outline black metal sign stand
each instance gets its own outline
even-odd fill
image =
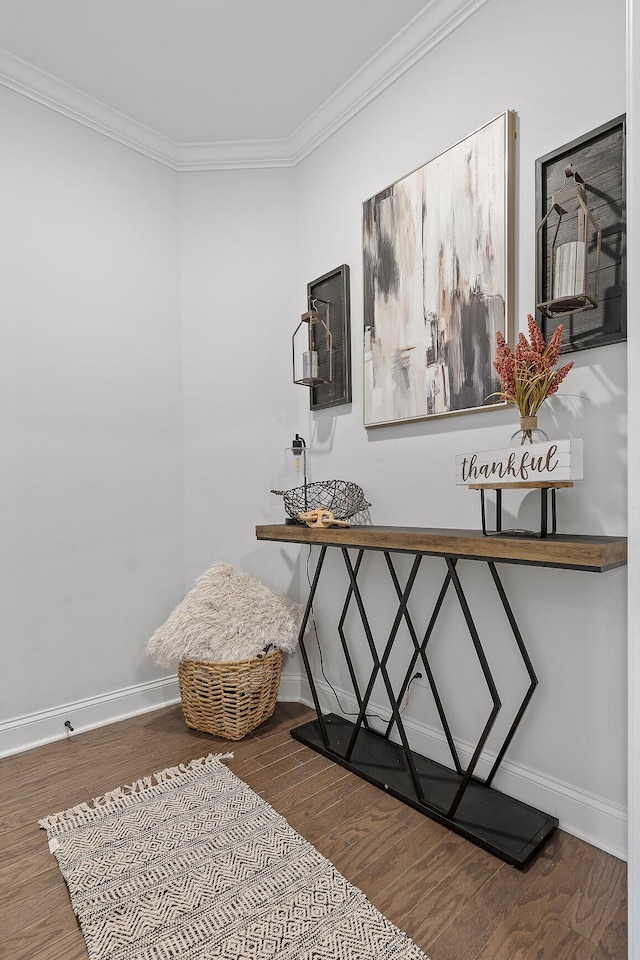
[[[469,489],[481,491],[481,509],[482,531],[484,536],[499,536],[536,537],[543,539],[550,535],[556,535],[557,529],[556,490],[560,488],[569,488],[573,486],[573,481],[559,482],[505,483],[484,483],[469,484]],[[519,529],[503,530],[502,521],[502,495],[504,489],[532,490],[539,489],[540,493],[540,532]],[[485,491],[495,491],[496,496],[495,509],[495,531],[488,530],[486,515]],[[548,517],[549,513],[548,502],[548,496],[551,492],[551,527],[549,530]]]

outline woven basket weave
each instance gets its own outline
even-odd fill
[[[231,740],[239,740],[272,715],[275,709],[282,668],[282,650],[275,648],[267,653],[261,653],[254,658],[237,662],[182,661],[179,665],[178,676],[184,718],[189,727]]]

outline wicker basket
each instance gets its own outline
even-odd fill
[[[282,650],[275,648],[267,653],[261,653],[254,658],[237,662],[182,661],[179,665],[178,674],[183,713],[188,727],[232,740],[239,740],[272,715],[275,709],[282,668]]]

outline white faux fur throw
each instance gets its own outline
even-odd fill
[[[200,577],[195,586],[175,608],[162,626],[158,628],[147,643],[146,653],[157,665],[168,666],[177,664],[182,660],[208,660],[218,662],[234,662],[254,657],[269,644],[291,653],[296,646],[304,608],[284,595],[276,594],[258,580],[224,563],[216,563]]]

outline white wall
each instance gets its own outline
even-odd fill
[[[292,169],[183,174],[180,185],[180,273],[184,398],[185,540],[185,589],[217,558],[238,566],[279,590],[296,589],[292,562],[279,562],[280,553],[261,549],[255,541],[255,524],[281,518],[283,502],[269,492],[277,486],[284,450],[295,434],[296,393],[291,381],[290,339],[297,315],[305,310],[305,292],[297,299],[293,281],[296,250],[296,221]],[[290,558],[296,551],[283,551]]]
[[[176,174],[169,170],[33,102],[0,87],[2,146],[0,153],[0,240],[2,324],[0,355],[0,486],[2,490],[0,576],[0,748],[10,749],[17,722],[23,725],[16,745],[64,732],[57,707],[102,698],[149,683],[157,676],[144,659],[143,646],[150,633],[183,594],[183,511],[180,350],[178,317]],[[83,707],[68,713],[73,724],[83,724]],[[143,692],[135,705],[144,706]]]
[[[596,1],[559,6],[549,0],[534,4],[494,0],[302,163],[297,170],[298,221],[314,227],[299,234],[297,286],[346,261],[351,267],[354,402],[352,407],[310,415],[302,396],[299,403],[300,432],[311,438],[317,466],[314,477],[346,477],[362,484],[370,502],[373,523],[463,527],[479,526],[478,495],[454,486],[454,458],[461,451],[504,446],[516,425],[514,412],[504,410],[366,431],[362,427],[362,301],[361,202],[508,108],[518,111],[516,321],[523,330],[534,303],[535,159],[625,111],[625,0],[609,4],[604,18]],[[622,855],[625,849],[626,729],[625,570],[599,575],[505,566],[502,575],[541,681],[524,723],[507,755],[514,768],[498,784],[560,816],[562,825]],[[560,528],[566,532],[626,534],[626,344],[572,354],[576,366],[563,390],[580,398],[557,399],[540,414],[541,425],[552,436],[585,438],[585,481],[559,497]],[[456,736],[472,742],[489,710],[460,617],[452,603],[444,611],[443,626],[449,623],[454,636],[434,639],[434,655],[452,711]],[[524,688],[521,664],[508,653],[511,645],[503,622],[496,622],[488,572],[471,564],[461,565],[493,668],[520,696]],[[333,557],[317,607],[322,624],[327,677],[340,689],[350,689],[345,669],[336,654],[329,611],[345,593],[342,563]],[[575,57],[552,57],[549,24],[555,36],[571,37],[571,49],[591,49],[594,23],[590,7],[598,20],[598,82],[577,82]],[[393,600],[382,561],[365,579],[381,640],[391,626]],[[416,687],[407,711],[409,719],[435,725],[434,712],[419,706],[426,692]],[[433,595],[444,575],[444,568],[428,560],[423,590]],[[518,703],[515,691],[506,698],[505,712]],[[427,598],[416,597],[416,609],[428,609]],[[335,699],[327,692],[325,704],[335,709]],[[392,666],[399,675],[401,653]],[[456,708],[464,689],[464,710]],[[415,729],[428,739],[431,731]]]
[[[254,524],[281,519],[281,505],[268,491],[278,483],[283,449],[298,430],[314,448],[316,477],[347,477],[363,484],[375,523],[478,527],[478,499],[453,485],[453,457],[468,448],[501,446],[514,428],[513,413],[500,411],[365,431],[362,425],[362,329],[361,201],[430,158],[509,107],[518,111],[518,244],[516,315],[522,327],[533,303],[534,159],[625,111],[623,0],[608,5],[605,19],[596,1],[565,6],[494,0],[295,169],[176,174],[12,93],[0,90],[3,125],[2,177],[3,344],[0,353],[0,411],[3,497],[0,619],[5,656],[0,691],[0,735],[29,713],[58,724],[62,705],[113,698],[105,710],[113,718],[114,691],[165,689],[166,672],[154,670],[142,658],[145,639],[213,558],[226,559],[292,595],[304,592],[306,552],[254,540]],[[617,853],[625,852],[625,573],[598,575],[508,567],[502,572],[541,682],[501,778],[505,789],[560,815],[562,825]],[[562,530],[625,534],[626,348],[624,344],[578,354],[566,390],[583,398],[551,403],[540,419],[551,436],[584,436],[586,479],[559,501]],[[290,334],[306,303],[306,283],[343,262],[351,265],[354,403],[311,416],[306,391],[290,383]],[[472,742],[487,709],[455,604],[447,604],[433,653],[458,738]],[[462,571],[498,679],[522,691],[523,673],[489,597],[486,571],[469,564]],[[334,588],[342,599],[345,576],[333,557],[317,607],[328,677],[340,688],[349,688],[333,642]],[[540,67],[549,46],[548,23],[578,49],[593,43],[592,7],[598,23],[598,71],[603,83],[577,84],[574,56]],[[374,560],[363,579],[381,639],[394,608],[384,570]],[[438,750],[433,714],[419,704],[426,693],[415,686],[407,712],[415,738]],[[425,611],[445,572],[430,560],[415,612]],[[301,665],[296,657],[287,664],[284,691],[301,689]],[[351,626],[362,667],[368,662],[355,621]],[[391,669],[400,672],[401,650]]]

